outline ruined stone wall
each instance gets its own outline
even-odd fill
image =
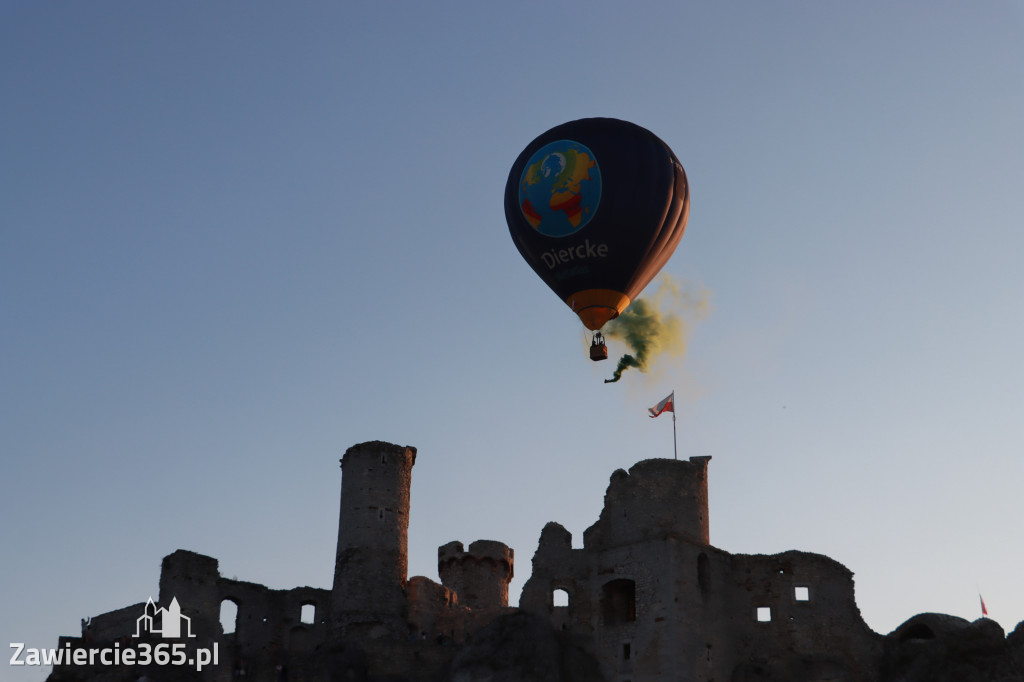
[[[406,634],[407,598],[404,590],[407,577],[407,536],[409,519],[411,472],[416,456],[416,448],[375,441],[356,445],[348,449],[341,461],[343,471],[338,540],[332,600],[332,625],[343,631],[355,626],[368,628],[378,636],[401,637]]]
[[[855,601],[852,572],[838,562],[826,556],[804,552],[790,551],[774,555],[732,555],[731,602],[728,607],[733,619],[731,628],[736,637],[742,672],[750,676],[755,668],[777,674],[836,676],[836,679],[870,679],[878,674],[874,663],[880,659],[882,638],[866,627]]]
[[[137,619],[142,615],[146,605],[145,601],[127,607],[93,617],[82,622],[82,637],[87,641],[111,641],[130,636],[135,632]]]
[[[693,457],[688,461],[657,459],[644,460],[636,464],[627,472],[621,469],[613,473],[605,495],[604,508],[598,521],[584,532],[584,547],[598,549],[637,542],[650,538],[673,535],[704,545],[709,544],[707,470],[710,457]]]
[[[667,675],[693,671],[706,653],[708,633],[703,613],[712,608],[697,583],[698,554],[709,542],[707,471],[709,457],[693,457],[689,461],[645,460],[612,474],[599,520],[584,532],[584,549],[573,550],[570,533],[556,523],[546,525],[533,561],[533,575],[524,587],[520,607],[550,618],[552,623],[587,638],[608,679],[655,680]],[[561,588],[569,594],[569,607],[553,607],[552,592]],[[679,600],[690,600],[683,609]],[[718,648],[728,649],[723,640]]]
[[[455,641],[457,636],[460,641],[465,636],[460,626],[461,617],[468,609],[459,605],[457,594],[449,588],[423,576],[416,576],[409,579],[408,584],[410,638],[414,641],[419,640],[438,641],[439,635],[441,640]]]
[[[137,623],[143,615],[154,616],[154,625],[161,622],[156,609],[169,607],[175,599],[188,622],[183,622],[180,643],[185,645],[186,658],[193,659],[198,648],[210,650],[216,645],[219,657],[218,665],[205,668],[200,678],[213,682],[227,682],[240,676],[243,670],[249,682],[274,681],[277,664],[294,666],[293,682],[304,682],[299,669],[307,669],[311,679],[320,679],[321,669],[302,662],[330,637],[330,591],[307,587],[284,590],[273,590],[259,584],[227,579],[220,576],[216,559],[185,550],[178,550],[164,558],[159,582],[160,596],[158,603],[140,603],[93,617],[83,624],[82,638],[65,638],[72,649],[108,647],[116,643],[123,649],[146,643],[154,646],[164,642],[160,635],[148,632]],[[98,665],[93,667],[61,666],[54,671],[54,680],[122,680],[121,672],[106,666]],[[145,675],[154,679],[191,679],[191,669],[135,666],[129,669],[136,677]],[[220,621],[221,607],[227,600],[237,605],[237,616],[225,633]],[[303,623],[302,612],[305,605],[313,605],[313,616]]]
[[[593,602],[590,583],[591,567],[586,552],[572,549],[572,534],[557,522],[548,522],[542,531],[537,549],[532,560],[532,574],[524,585],[519,602],[521,609],[549,620],[559,631],[568,630],[587,635],[592,634]],[[568,606],[554,606],[554,594],[556,590],[564,591],[568,598]]]
[[[281,651],[291,648],[303,649],[325,640],[329,630],[329,615],[331,611],[331,593],[327,590],[305,587],[283,590],[273,590],[258,584],[220,577],[217,559],[184,550],[179,550],[164,558],[160,581],[160,604],[165,606],[177,597],[183,614],[191,618],[193,631],[200,637],[213,638],[227,635],[226,641],[231,650],[243,656],[247,650],[266,649]],[[225,633],[220,621],[223,602],[232,602],[237,609],[234,626]],[[307,604],[313,606],[312,622],[302,622],[302,610]]]
[[[708,545],[707,486],[707,458],[694,458],[687,462],[651,459],[612,474],[600,519],[584,533],[584,549],[571,548],[571,534],[556,523],[546,525],[533,560],[533,574],[524,587],[520,606],[589,639],[606,678],[636,682],[675,679],[700,680],[756,678],[756,670],[782,670],[781,679],[800,679],[804,673],[839,679],[871,679],[871,661],[877,662],[879,637],[865,626],[854,601],[852,574],[837,561],[796,551],[770,557],[734,556]],[[561,612],[552,603],[552,592],[560,588],[570,592],[570,605]]]
[[[731,554],[710,546],[689,546],[677,572],[679,582],[679,614],[685,623],[682,647],[694,680],[702,682],[729,679],[738,659],[738,648],[733,629],[733,619],[730,612],[730,588]]]
[[[221,597],[217,585],[220,578],[218,561],[214,558],[193,552],[180,549],[168,555],[162,560],[159,584],[159,603],[165,607],[176,597],[181,607],[182,614],[191,618],[194,631],[208,637],[220,634],[219,614]]]
[[[621,546],[597,553],[592,564],[587,590],[592,606],[591,626],[594,633],[594,649],[603,670],[610,679],[649,679],[663,668],[669,642],[676,640],[675,622],[666,616],[665,600],[672,601],[671,586],[667,581],[664,569],[672,564],[671,549],[665,541],[644,543],[643,547]]]
[[[387,679],[421,682],[497,679],[626,682],[753,682],[805,680],[856,682],[1020,682],[1024,665],[1024,622],[1007,638],[997,624],[984,618],[972,623],[939,614],[917,615],[884,639],[866,627],[856,606],[852,572],[826,556],[794,551],[773,555],[733,555],[708,545],[707,458],[644,461],[612,475],[599,520],[584,533],[584,548],[572,549],[572,534],[555,522],[544,527],[520,601],[521,613],[507,607],[507,587],[513,571],[513,550],[499,542],[450,543],[438,549],[441,584],[422,576],[406,581],[410,478],[416,449],[372,441],[351,447],[344,457],[338,551],[333,591],[304,587],[281,591],[220,576],[216,559],[180,549],[163,559],[158,605],[167,607],[176,599],[196,638],[185,639],[189,657],[200,647],[219,646],[220,662],[201,671],[155,667],[56,666],[49,682],[120,682],[141,677],[168,682],[279,682],[283,664],[290,682]],[[133,637],[139,616],[156,611],[157,605],[140,603],[94,617],[83,624],[83,637],[60,639],[58,648],[94,649]],[[219,620],[224,602],[237,605],[236,621],[224,631]],[[554,606],[554,591],[566,590],[569,606]],[[311,622],[302,622],[305,605],[315,607]],[[160,634],[139,640],[160,644]]]
[[[728,590],[723,588],[729,567],[729,554],[672,535],[627,546],[614,547],[597,553],[590,592],[596,602],[593,612],[594,651],[608,679],[626,679],[642,681],[686,679],[693,682],[728,679],[736,659],[736,648],[727,618],[722,618]],[[623,619],[622,603],[628,601],[632,597],[627,619]]]
[[[329,621],[330,593],[325,590],[306,587],[287,590],[273,590],[257,584],[221,578],[218,582],[219,600],[217,606],[218,615],[222,601],[232,601],[237,607],[233,631],[225,635],[225,642],[231,653],[243,659],[250,658],[256,653],[267,654],[270,658],[277,657],[283,660],[310,650],[327,639],[330,631]],[[309,623],[302,621],[303,607],[308,604],[313,605],[314,616]]]

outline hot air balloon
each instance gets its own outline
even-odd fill
[[[623,312],[666,263],[683,235],[689,211],[689,189],[685,172],[671,149],[653,133],[635,124],[611,118],[589,118],[565,123],[543,133],[522,151],[510,170],[505,191],[505,213],[511,236],[520,253],[544,282],[576,313],[587,328],[595,332],[591,352],[592,360],[607,358],[600,327]]]

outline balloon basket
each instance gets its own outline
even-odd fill
[[[607,359],[608,357],[608,350],[605,344],[603,335],[599,332],[594,334],[594,335],[590,349],[590,359],[595,362]]]

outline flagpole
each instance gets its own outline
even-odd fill
[[[676,428],[676,411],[674,401],[674,390],[666,398],[653,407],[648,409],[649,417],[654,418],[659,416],[666,411],[671,411],[673,415],[673,443],[674,459],[678,461],[678,454]]]
[[[676,425],[676,412],[674,404],[674,388],[672,393],[673,397],[673,435],[674,455],[674,459],[678,460],[677,448]]]

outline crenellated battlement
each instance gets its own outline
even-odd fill
[[[514,551],[504,543],[488,540],[478,540],[470,544],[467,552],[460,541],[453,541],[438,548],[438,567],[451,561],[462,561],[471,560],[477,562],[490,561],[496,564],[505,564],[511,577],[513,571],[514,557]]]
[[[471,608],[502,608],[508,606],[508,586],[514,574],[514,554],[512,549],[503,543],[489,540],[478,540],[470,544],[468,551],[464,550],[463,544],[455,540],[438,548],[438,571],[444,585],[458,593],[460,603]]]

